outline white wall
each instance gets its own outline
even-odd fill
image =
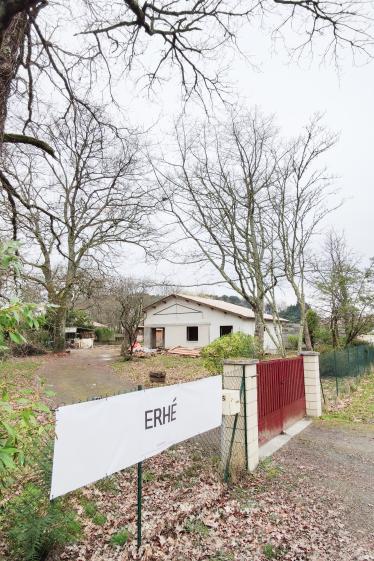
[[[144,322],[145,329],[153,327],[165,327],[165,347],[169,348],[174,346],[201,347],[220,337],[220,326],[227,325],[232,325],[234,332],[242,331],[247,334],[254,335],[254,319],[243,319],[231,313],[209,308],[207,306],[190,301],[188,302],[180,298],[173,298],[160,303],[147,310]],[[199,326],[199,341],[187,341],[187,326]],[[268,334],[265,333],[265,348],[270,351],[275,348]],[[273,329],[271,323],[269,328]]]
[[[371,333],[367,334],[358,336],[358,339],[364,343],[374,344],[374,333]]]
[[[268,320],[266,327],[267,331],[265,331],[264,338],[264,347],[265,351],[270,352],[275,352],[277,349],[268,332],[269,330],[272,335],[275,341],[277,341],[276,331],[274,326],[272,322]]]
[[[189,347],[193,348],[198,347],[202,347],[210,343],[209,325],[207,324],[199,325],[195,323],[190,325],[198,325],[198,341],[187,341],[187,325],[174,325],[165,327],[165,347],[168,348],[179,346]]]

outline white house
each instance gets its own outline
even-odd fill
[[[149,348],[162,347],[169,348],[179,346],[197,348],[204,346],[223,335],[240,331],[253,336],[255,324],[253,311],[245,307],[214,299],[180,294],[172,294],[153,303],[145,308],[144,327],[144,346]],[[268,333],[265,332],[265,351],[274,352],[276,348]],[[273,319],[271,315],[264,314],[268,330],[274,333]]]
[[[363,335],[358,336],[357,339],[358,339],[364,343],[370,344],[374,344],[374,330],[373,330],[368,333]]]

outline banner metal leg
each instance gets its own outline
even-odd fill
[[[138,462],[137,467],[137,545],[138,551],[142,544],[142,462]],[[138,385],[138,391],[143,389],[143,385]]]
[[[137,463],[137,548],[139,549],[142,544],[142,462]]]

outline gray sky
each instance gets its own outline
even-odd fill
[[[359,67],[354,66],[350,56],[342,60],[339,70],[334,66],[321,65],[317,57],[313,61],[302,59],[299,63],[291,62],[284,51],[274,52],[274,46],[260,30],[249,35],[242,33],[241,47],[258,64],[255,69],[237,54],[231,62],[229,76],[241,104],[250,107],[257,106],[266,114],[273,114],[284,135],[296,135],[312,114],[319,112],[325,115],[324,122],[327,127],[340,134],[339,144],[330,152],[326,163],[331,173],[337,176],[336,185],[339,190],[339,197],[345,201],[342,207],[329,216],[324,225],[325,230],[332,227],[340,231],[344,231],[349,245],[357,253],[366,258],[374,255],[374,235],[372,231],[374,196],[372,166],[372,152],[374,144],[374,111],[373,107],[374,91],[374,63]],[[119,87],[124,105],[131,107],[132,122],[148,127],[157,122],[157,126],[149,133],[154,142],[160,141],[167,154],[167,135],[180,110],[178,90],[171,81],[164,85],[151,100],[145,96],[134,95],[121,83]],[[192,284],[199,278],[207,282],[218,278],[210,273],[202,274],[200,270],[188,266],[174,267],[167,263],[152,264],[144,262],[140,253],[133,250],[120,265],[124,274],[145,275],[158,279],[166,276],[177,284]],[[192,104],[187,107],[186,119],[192,120],[203,117],[201,109]],[[210,290],[217,293],[228,292],[228,289],[216,287]],[[294,297],[286,293],[284,297],[293,302]],[[215,115],[222,110],[217,103]]]
[[[236,52],[221,51],[218,56],[228,67],[227,79],[232,84],[233,100],[237,99],[241,106],[250,108],[256,106],[265,114],[274,115],[284,137],[296,135],[315,112],[324,114],[324,124],[331,130],[340,134],[338,145],[330,152],[326,164],[330,173],[337,176],[336,187],[340,189],[339,197],[345,201],[342,207],[329,216],[324,225],[325,230],[332,227],[345,233],[348,245],[357,253],[367,259],[374,254],[374,236],[372,232],[372,210],[374,206],[373,176],[371,172],[371,152],[373,148],[374,124],[373,94],[374,86],[374,61],[365,66],[355,67],[349,52],[342,57],[339,68],[321,63],[316,44],[314,60],[303,58],[299,62],[291,61],[282,43],[274,44],[264,29],[243,25],[238,41],[241,51],[247,55],[250,62]],[[166,155],[170,154],[170,134],[173,124],[181,114],[179,76],[164,81],[155,90],[154,94],[150,96],[145,88],[141,93],[135,69],[131,71],[131,78],[127,76],[120,80],[115,88],[115,96],[120,102],[125,116],[133,126],[148,129],[148,138],[150,143],[161,148]],[[219,280],[217,274],[208,269],[204,272],[200,267],[184,266],[174,266],[166,262],[154,263],[145,261],[142,252],[124,246],[119,261],[119,268],[122,273],[131,276],[145,276],[161,281],[166,278],[171,282],[182,285]],[[197,103],[189,102],[184,116],[189,122],[205,118],[203,110]],[[150,42],[146,53],[140,57],[141,65],[154,62],[154,51],[158,50],[156,39]],[[68,43],[85,41],[80,37],[74,36],[75,29],[72,25],[62,37]],[[209,109],[214,117],[224,114],[222,105],[216,99],[216,104]],[[102,85],[99,80],[92,92],[100,98]],[[216,287],[208,290],[218,293],[228,292],[228,288]],[[292,294],[284,294],[287,300],[294,301]],[[125,122],[122,116],[118,115],[118,124]],[[269,29],[273,21],[266,20]],[[318,238],[314,245],[318,253]],[[289,42],[293,41],[295,37],[288,36]],[[119,62],[116,67],[119,73],[121,66]]]

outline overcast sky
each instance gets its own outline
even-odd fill
[[[350,56],[342,60],[339,70],[335,66],[321,65],[317,58],[312,61],[303,59],[299,63],[291,62],[284,51],[275,52],[274,46],[260,30],[248,34],[244,29],[241,38],[241,47],[257,64],[256,70],[237,54],[232,61],[229,75],[234,91],[243,104],[249,107],[258,106],[265,114],[273,114],[284,135],[296,135],[314,112],[319,112],[325,115],[324,121],[327,127],[341,135],[338,144],[329,154],[327,164],[330,172],[337,176],[336,185],[339,190],[339,196],[345,203],[330,216],[324,225],[326,229],[332,227],[345,233],[349,247],[366,258],[374,255],[373,213],[374,201],[373,176],[372,172],[374,139],[374,81],[373,77],[374,63],[359,67],[354,66]],[[138,94],[134,97],[122,82],[119,86],[124,106],[130,106],[132,122],[147,127],[158,122],[150,136],[167,145],[166,139],[172,123],[178,116],[180,110],[178,90],[171,81],[163,85],[151,100]],[[202,278],[201,273],[188,266],[174,268],[168,263],[146,264],[139,253],[132,251],[120,266],[125,274],[146,275],[159,279],[166,277],[178,284],[191,284]],[[202,118],[202,112],[192,103],[187,109],[186,119]],[[211,290],[217,293],[229,292],[221,286]],[[206,282],[218,278],[208,274],[202,277]],[[221,109],[218,103],[214,112],[219,113]]]

